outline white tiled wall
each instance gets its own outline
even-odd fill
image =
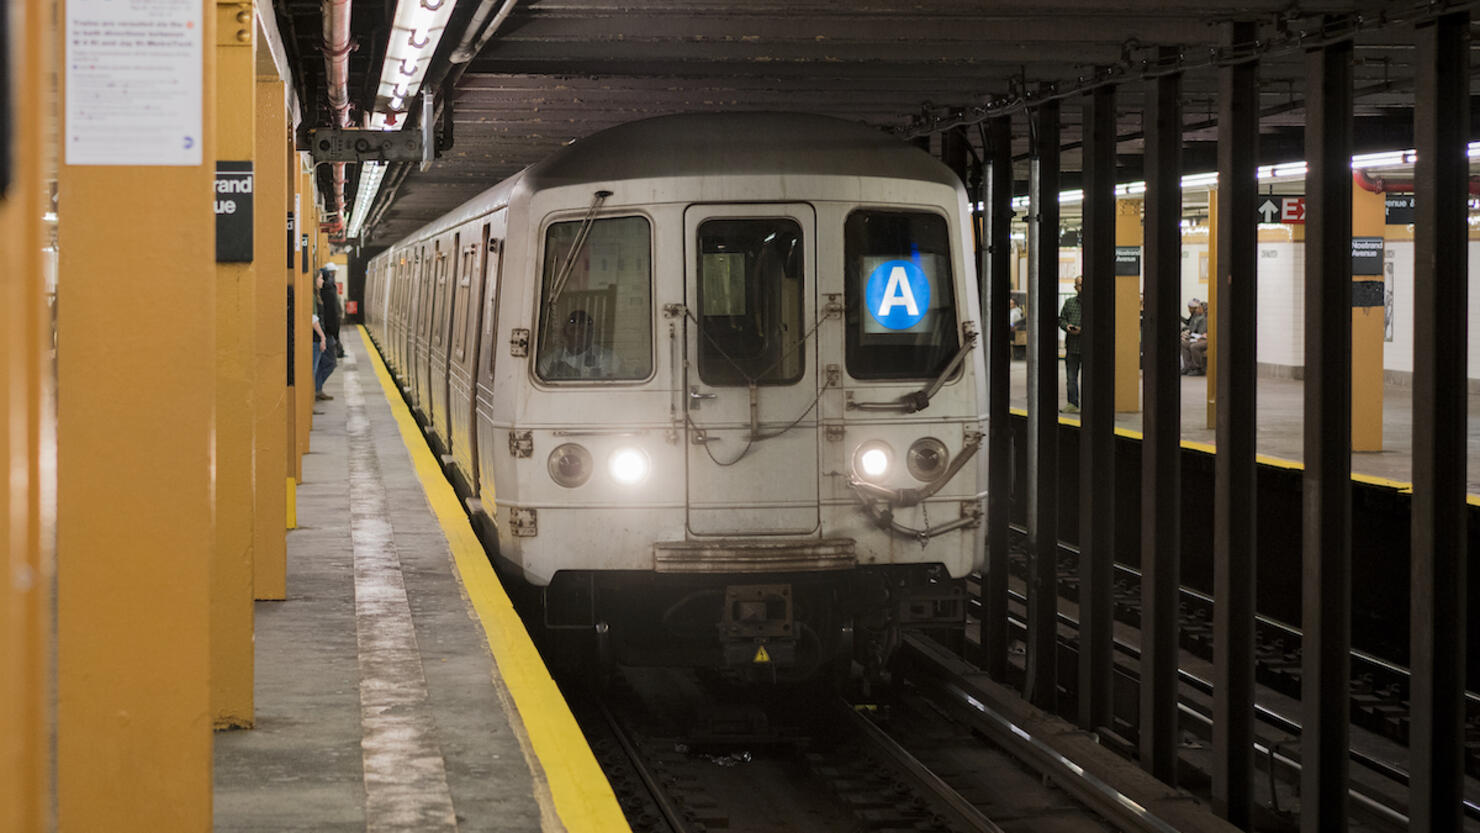
[[[1304,245],[1295,243],[1260,243],[1259,248],[1259,305],[1258,360],[1262,363],[1290,366],[1303,365],[1304,283]],[[1413,315],[1414,281],[1413,244],[1409,241],[1387,241],[1386,262],[1390,268],[1389,289],[1392,295],[1391,340],[1384,344],[1384,368],[1411,373],[1413,357]],[[1469,344],[1464,347],[1468,353],[1469,378],[1480,379],[1480,289],[1480,282],[1471,280],[1469,291]],[[1480,241],[1469,244],[1469,268],[1473,276],[1480,267]]]

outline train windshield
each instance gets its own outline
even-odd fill
[[[959,347],[952,276],[948,224],[942,216],[922,212],[862,210],[850,213],[845,225],[846,364],[850,375],[859,379],[929,379],[944,371]]]
[[[803,323],[804,291],[803,247],[800,225],[790,218],[712,219],[698,227],[699,376],[707,385],[794,384],[805,372],[805,353],[800,344],[806,328]]]
[[[541,309],[541,334],[536,365],[539,378],[550,381],[641,380],[652,374],[651,235],[649,221],[641,217],[602,218],[590,223],[581,242],[584,222],[579,220],[552,224],[546,234]]]

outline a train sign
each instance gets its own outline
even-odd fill
[[[1257,205],[1258,222],[1266,224],[1305,224],[1305,215],[1306,199],[1304,195],[1273,195],[1263,198]]]
[[[931,294],[930,281],[920,266],[909,260],[891,260],[880,264],[870,273],[865,290],[865,302],[871,315],[878,324],[890,330],[907,330],[917,325],[928,311]]]

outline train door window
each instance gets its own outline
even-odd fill
[[[698,230],[698,365],[700,378],[708,385],[791,384],[801,379],[805,370],[805,351],[800,348],[806,329],[803,319],[804,299],[804,263],[801,227],[790,218],[716,219],[702,223]]]
[[[484,382],[491,387],[500,350],[493,349],[493,339],[498,330],[503,242],[493,236],[491,226],[484,226],[484,249],[486,253],[483,260],[482,293],[484,308],[480,349],[487,360],[481,360]]]
[[[935,377],[946,368],[959,346],[955,309],[948,224],[944,218],[932,213],[861,209],[850,214],[845,224],[846,363],[850,375],[859,379],[910,379]]]
[[[432,286],[432,299],[430,329],[434,344],[440,348],[446,343],[445,336],[448,298],[447,287],[450,268],[448,253],[442,250],[438,240],[435,267],[435,279]]]
[[[541,332],[536,368],[540,378],[552,381],[589,380],[641,380],[652,374],[651,233],[649,221],[642,217],[616,217],[587,222],[579,220],[552,224],[546,232],[541,309]]]
[[[467,327],[470,312],[472,276],[476,267],[478,246],[470,245],[461,249],[459,253],[460,263],[457,272],[457,282],[454,305],[455,315],[453,348],[456,359],[459,363],[465,362],[468,339]]]

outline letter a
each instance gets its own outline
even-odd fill
[[[901,266],[895,266],[891,272],[876,317],[883,318],[889,315],[895,306],[903,305],[910,316],[919,316],[919,309],[908,279],[905,269]]]

